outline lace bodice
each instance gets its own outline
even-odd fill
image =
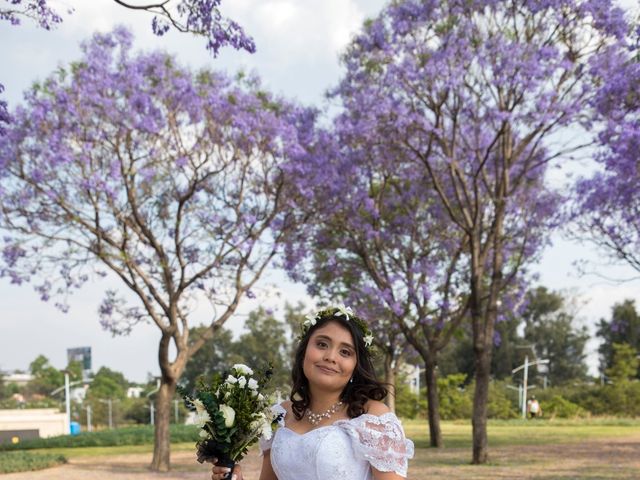
[[[261,441],[260,446],[262,451],[271,449],[270,459],[278,480],[324,480],[329,479],[352,480],[372,480],[371,466],[381,471],[393,471],[406,478],[408,459],[413,457],[414,449],[413,442],[405,438],[400,420],[391,412],[378,416],[367,414],[348,420],[339,420],[331,425],[317,428],[304,434],[298,434],[285,426],[283,417],[280,425],[270,441]],[[277,413],[287,413],[283,406],[277,405],[272,408]]]

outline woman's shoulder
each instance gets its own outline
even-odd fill
[[[292,403],[290,400],[286,400],[275,406],[280,410],[283,410],[288,416],[292,411],[291,409]]]
[[[283,401],[283,402],[272,405],[271,410],[275,416],[279,416],[278,422],[280,426],[284,426],[285,422],[285,418],[289,417],[291,410],[291,401]]]
[[[368,400],[364,406],[364,412],[370,415],[378,416],[378,417],[391,412],[391,411],[387,405],[380,401],[374,400]]]

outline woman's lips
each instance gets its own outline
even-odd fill
[[[317,368],[323,372],[329,374],[334,374],[338,373],[338,372],[330,368],[318,365],[317,364]]]

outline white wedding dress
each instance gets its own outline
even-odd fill
[[[260,445],[262,451],[270,450],[271,463],[278,480],[372,480],[371,466],[383,472],[393,471],[406,478],[408,459],[413,457],[414,449],[413,442],[405,438],[399,419],[391,412],[378,416],[367,414],[348,420],[339,420],[331,425],[317,428],[303,434],[298,434],[285,426],[284,418],[286,411],[281,405],[275,405],[272,410],[277,414],[283,413],[280,426],[269,441],[261,440]]]

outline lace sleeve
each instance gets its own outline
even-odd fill
[[[279,428],[285,425],[284,419],[286,415],[286,409],[279,404],[271,406],[271,410],[274,415],[282,414],[279,420]],[[261,454],[264,454],[265,451],[270,450],[275,432],[271,436],[268,440],[261,436],[259,440],[259,443]]]
[[[340,426],[350,435],[355,455],[364,458],[376,469],[383,472],[388,472],[392,471],[406,478],[408,465],[408,459],[412,458],[414,453],[414,446],[412,441],[406,438],[399,419],[391,411],[380,416],[365,414],[348,421],[339,421]]]

